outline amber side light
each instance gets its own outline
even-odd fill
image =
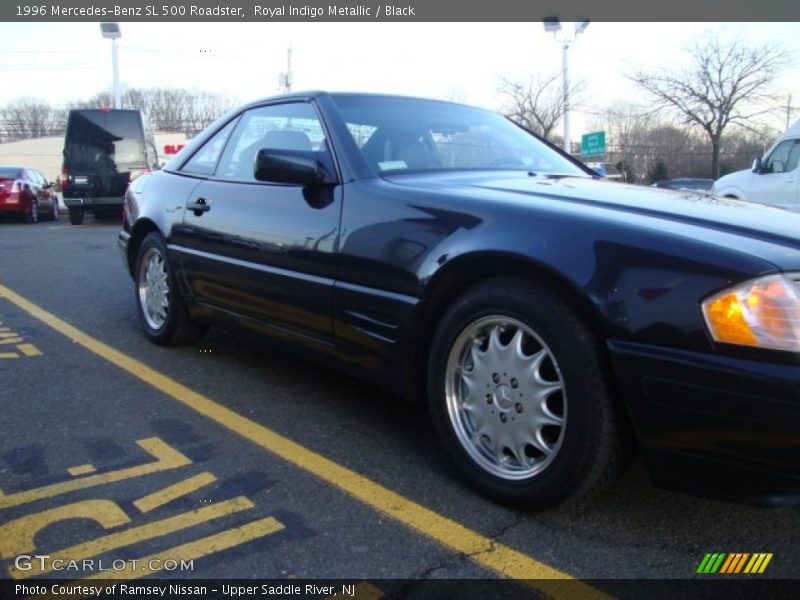
[[[715,338],[719,341],[727,343],[754,346],[758,344],[757,339],[746,322],[742,306],[736,294],[731,293],[714,300],[706,309],[709,325]]]

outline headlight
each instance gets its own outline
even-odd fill
[[[796,352],[800,352],[800,281],[793,280],[783,275],[772,275],[746,282],[717,294],[705,300],[701,305],[704,317],[714,340],[725,343]]]

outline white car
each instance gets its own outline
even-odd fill
[[[784,133],[781,137],[765,154],[763,158],[755,160],[751,169],[735,172],[718,179],[712,187],[712,193],[721,196],[750,200],[781,207],[795,211],[800,211],[800,120]]]

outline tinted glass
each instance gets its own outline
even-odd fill
[[[305,102],[260,107],[250,110],[243,114],[232,135],[230,141],[226,146],[216,172],[218,176],[233,179],[254,181],[254,161],[258,150],[265,148],[316,151],[326,151],[325,137],[321,124],[313,107]]]
[[[23,171],[18,168],[0,167],[0,179],[18,179]]]
[[[584,176],[589,176],[578,167],[536,138],[498,114],[462,105],[419,99],[346,95],[334,95],[334,99],[353,138],[367,162],[378,172],[394,173],[406,171],[484,169],[521,170]]]
[[[202,175],[213,175],[218,161],[227,140],[237,120],[234,120],[218,132],[200,148],[184,166],[180,170],[183,172]]]
[[[133,168],[141,168],[147,165],[143,128],[140,113],[136,111],[117,111],[81,110],[71,112],[66,139],[67,144],[65,158],[71,165],[91,166],[100,168],[115,166],[117,170],[129,170]]]

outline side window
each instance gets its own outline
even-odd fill
[[[765,166],[766,173],[783,173],[788,171],[788,161],[790,152],[795,144],[795,140],[787,140],[780,143],[773,151],[770,155]]]
[[[315,111],[311,105],[306,103],[291,103],[256,108],[246,112],[239,121],[229,143],[225,148],[217,170],[217,175],[221,177],[246,181],[254,181],[254,162],[259,149],[266,148],[327,152],[327,146],[323,129]]]
[[[236,123],[236,119],[228,124],[204,144],[180,170],[182,172],[201,175],[213,175],[219,158],[225,146],[227,140]]]
[[[795,139],[791,148],[788,155],[787,159],[786,172],[790,172],[796,170],[800,161],[800,139]]]

